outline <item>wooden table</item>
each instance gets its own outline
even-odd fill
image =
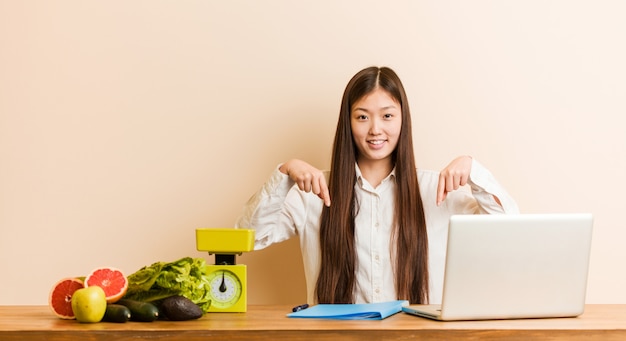
[[[405,340],[409,339],[466,340],[495,340],[499,339],[514,340],[544,339],[583,340],[626,340],[626,305],[587,305],[584,315],[576,318],[449,322],[439,322],[400,313],[380,321],[347,321],[312,319],[297,319],[285,317],[291,306],[248,306],[248,313],[210,313],[197,320],[178,322],[167,321],[81,324],[74,320],[62,320],[53,315],[47,306],[0,306],[0,340],[135,340],[139,339],[162,340],[186,340],[190,341],[283,339],[288,340]]]

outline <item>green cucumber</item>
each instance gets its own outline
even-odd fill
[[[119,304],[108,304],[102,321],[121,323],[127,322],[131,317],[131,312],[129,308],[123,305]]]
[[[130,310],[131,314],[131,320],[135,321],[146,322],[151,322],[157,319],[159,315],[158,309],[155,305],[151,303],[138,301],[127,299],[121,299],[115,303],[125,306]]]

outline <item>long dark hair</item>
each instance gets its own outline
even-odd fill
[[[351,130],[351,108],[354,103],[380,86],[401,104],[402,125],[398,143],[392,157],[395,164],[396,189],[394,227],[392,239],[397,244],[391,245],[391,250],[395,250],[395,280],[398,299],[404,299],[416,304],[428,302],[428,240],[423,207],[418,184],[412,139],[411,117],[407,98],[402,83],[394,71],[386,67],[369,67],[359,72],[349,81],[343,95],[333,148],[329,185],[330,197],[335,199],[330,207],[324,207],[321,216],[320,236],[321,258],[321,266],[316,288],[318,303],[354,303],[353,293],[356,279],[355,216],[358,210],[354,189],[356,178],[355,166],[357,153]]]

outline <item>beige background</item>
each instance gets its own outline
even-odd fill
[[[302,158],[321,168],[327,168],[341,94],[350,76],[369,65],[389,65],[399,73],[408,91],[414,120],[416,151],[419,168],[441,169],[457,154],[471,154],[489,168],[516,199],[524,213],[591,212],[596,216],[588,294],[589,303],[626,303],[624,205],[626,84],[625,1],[318,1],[0,1],[0,304],[46,304],[50,286],[61,277],[83,275],[98,266],[116,266],[129,274],[155,261],[170,261],[186,256],[211,258],[195,249],[195,227],[231,227],[246,200],[267,178],[276,165],[290,157]],[[240,257],[249,269],[250,303],[300,304],[306,299],[298,243],[294,240]]]

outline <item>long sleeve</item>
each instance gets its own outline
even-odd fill
[[[289,213],[286,212],[285,201],[291,188],[293,187],[294,183],[288,176],[279,171],[277,166],[268,180],[248,201],[245,205],[242,213],[235,225],[236,228],[249,228],[255,230],[255,250],[262,249],[274,243],[281,242],[296,235],[295,227]]]
[[[487,213],[491,214],[502,213],[519,213],[519,208],[514,200],[497,181],[490,171],[477,161],[473,159],[472,164],[472,169],[470,174],[469,183],[472,193],[478,205],[476,213]],[[500,202],[500,204],[493,198],[497,197]]]
[[[315,303],[315,287],[320,266],[319,229],[320,217],[324,202],[314,194],[300,191],[293,181],[286,175],[280,172],[277,167],[269,179],[258,192],[251,197],[245,206],[241,215],[235,224],[236,228],[249,228],[255,230],[255,250],[262,249],[276,243],[284,241],[295,236],[299,237],[307,287],[307,301],[310,305]]]

